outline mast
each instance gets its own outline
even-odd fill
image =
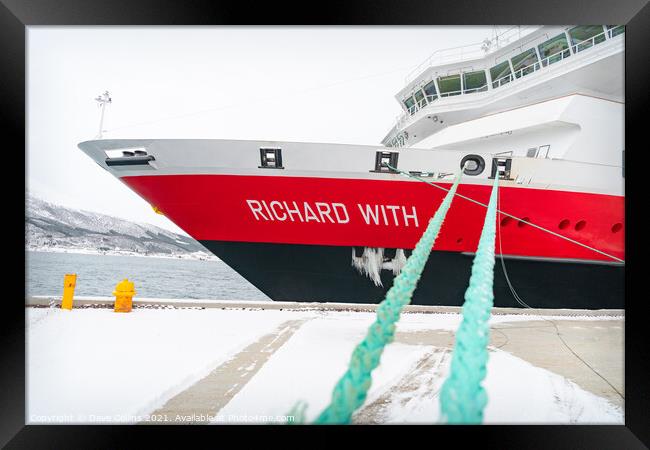
[[[108,91],[106,91],[102,94],[94,99],[98,102],[98,105],[101,109],[101,113],[98,134],[95,139],[101,139],[103,131],[103,124],[105,109],[106,104],[112,103],[112,99]]]

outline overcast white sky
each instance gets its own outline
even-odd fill
[[[107,107],[104,138],[198,138],[257,139],[378,145],[401,110],[393,95],[403,87],[406,74],[436,50],[479,42],[492,35],[492,27],[442,27],[29,27],[27,31],[28,53],[28,100],[27,191],[42,198],[71,207],[100,212],[181,232],[171,221],[154,213],[149,205],[79,150],[76,143],[96,137],[100,112],[93,98],[109,89],[114,102]]]

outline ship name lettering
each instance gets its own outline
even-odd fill
[[[380,225],[383,221],[383,225],[405,226],[407,227],[412,224],[417,228],[419,224],[415,206],[410,207],[412,214],[409,214],[407,206],[389,205],[383,205],[357,204],[359,210],[364,221],[368,225]]]
[[[346,204],[331,202],[284,201],[274,200],[270,201],[264,200],[246,199],[247,204],[256,221],[270,221],[287,222],[345,224],[350,222],[350,217]],[[416,207],[410,206],[371,204],[357,204],[361,219],[368,225],[383,226],[412,226],[419,227],[419,222]]]
[[[340,203],[314,202],[312,207],[308,202],[282,201],[275,200],[268,202],[265,200],[258,200],[248,199],[246,201],[250,210],[257,221],[280,221],[303,222],[307,223],[312,222],[322,223],[345,224],[349,222],[350,218],[345,205]]]

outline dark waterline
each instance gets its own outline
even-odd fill
[[[138,297],[237,300],[271,300],[222,261],[207,261],[128,256],[93,255],[66,253],[28,252],[26,254],[26,295],[62,295],[63,281],[65,273],[77,273],[75,295],[111,296],[116,284],[126,277],[134,283]]]

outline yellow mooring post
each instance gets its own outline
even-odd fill
[[[73,301],[74,291],[76,284],[76,274],[66,274],[64,277],[64,287],[62,300],[61,305],[61,309],[65,309],[70,310],[73,308]]]
[[[134,287],[134,283],[128,280],[129,279],[125,279],[119,283],[118,283],[113,294],[116,297],[114,307],[114,312],[130,312],[132,309],[132,298],[136,293]]]

